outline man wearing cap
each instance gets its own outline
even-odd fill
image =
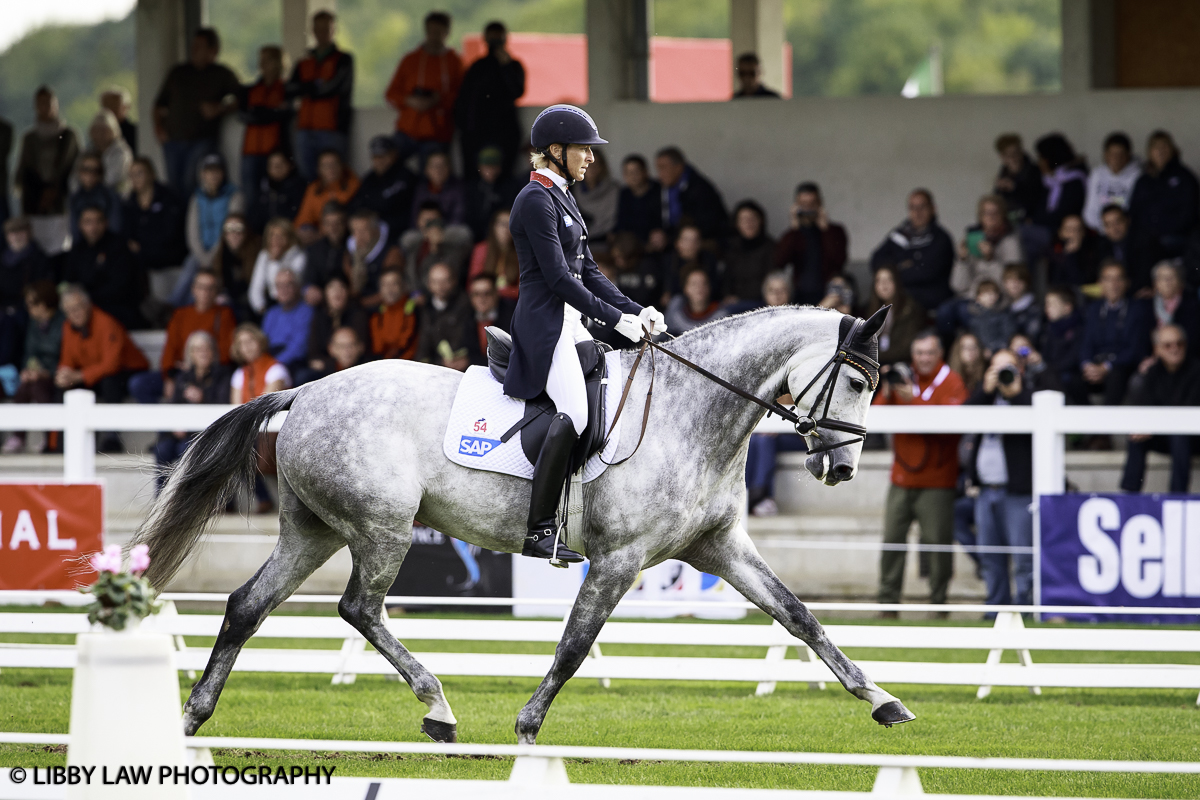
[[[480,150],[477,157],[478,173],[477,177],[469,183],[467,193],[467,224],[471,229],[475,243],[486,240],[493,214],[498,210],[511,207],[513,200],[521,187],[512,177],[503,170],[503,155],[500,148],[490,145]]]
[[[417,184],[417,178],[399,159],[399,149],[393,138],[378,134],[370,140],[369,147],[372,168],[364,174],[358,191],[349,204],[349,211],[371,210],[386,224],[394,236],[398,236],[407,228],[411,215],[414,190]]]
[[[652,307],[642,307],[625,296],[601,274],[589,249],[584,218],[567,188],[582,177],[593,160],[591,145],[605,144],[589,114],[571,105],[554,105],[541,112],[533,124],[531,134],[533,173],[514,203],[509,224],[520,270],[521,291],[512,320],[512,351],[503,389],[508,396],[529,400],[545,392],[557,407],[534,468],[528,524],[522,555],[549,559],[556,567],[583,561],[583,556],[561,545],[557,514],[564,481],[568,478],[571,452],[589,422],[584,378],[575,345],[593,339],[580,318],[585,313],[597,327],[612,329],[636,343],[646,330],[652,334],[666,331],[663,315]]]

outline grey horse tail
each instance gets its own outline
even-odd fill
[[[169,477],[146,519],[139,527],[132,544],[146,544],[149,548],[150,564],[144,576],[160,591],[177,572],[192,549],[233,497],[251,486],[257,470],[257,445],[260,432],[273,415],[290,407],[300,390],[292,389],[264,395],[240,406],[222,416],[194,439],[176,466],[170,470]]]

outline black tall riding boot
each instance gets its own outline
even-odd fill
[[[581,563],[585,557],[559,543],[555,554],[556,533],[558,528],[557,513],[568,471],[572,451],[578,439],[572,421],[567,415],[559,413],[553,418],[535,464],[526,537],[521,555],[553,560],[556,566],[566,566],[555,562]]]

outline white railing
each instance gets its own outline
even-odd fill
[[[1032,406],[872,406],[865,421],[870,431],[881,433],[1023,433],[1032,435],[1034,514],[1034,560],[1040,564],[1040,528],[1037,512],[1039,496],[1061,493],[1065,480],[1065,433],[1123,434],[1134,433],[1200,435],[1200,407],[1066,406],[1062,392],[1035,392]],[[63,404],[28,405],[4,404],[1,425],[8,430],[62,430],[64,434],[64,481],[87,480],[95,477],[95,431],[126,431],[201,430],[234,407],[230,406],[178,404],[167,405],[97,404],[93,393],[85,389],[66,392]],[[756,430],[768,433],[792,433],[792,426],[774,416],[764,419]],[[1041,599],[1040,569],[1034,568],[1034,603]],[[286,411],[271,420],[269,430],[279,430],[286,415]]]
[[[992,627],[950,627],[914,625],[826,624],[825,631],[838,646],[889,649],[970,650],[988,654],[978,662],[862,661],[861,666],[879,682],[978,686],[977,697],[987,697],[993,685],[1027,687],[1037,695],[1041,686],[1076,688],[1148,688],[1200,690],[1200,665],[1145,663],[1035,664],[1030,651],[1117,652],[1193,652],[1200,649],[1200,632],[1156,629],[1025,628],[1020,613],[1009,607],[991,607],[997,616]],[[764,625],[608,621],[576,677],[599,679],[606,688],[611,679],[737,681],[757,683],[756,695],[772,694],[777,682],[806,682],[820,688],[836,678],[805,644],[776,623]],[[243,651],[234,669],[255,672],[331,673],[333,684],[353,683],[357,674],[394,675],[394,668],[375,652],[368,651],[362,635],[338,616],[269,616],[254,636],[264,646],[274,639],[341,640],[340,650],[250,648]],[[559,642],[566,621],[420,618],[408,615],[386,618],[385,625],[402,641]],[[502,651],[489,653],[443,652],[413,654],[438,675],[541,677],[550,669],[551,656]],[[210,655],[208,648],[187,646],[184,636],[213,637],[220,631],[223,615],[210,613],[178,614],[172,601],[162,613],[143,622],[143,629],[170,635],[176,644],[178,668],[191,672],[204,669]],[[80,634],[91,629],[83,613],[0,613],[0,634]],[[0,668],[74,668],[75,653],[73,645],[0,643]],[[630,644],[681,647],[712,645],[763,648],[762,656],[713,657],[604,655],[602,647]],[[402,605],[440,604],[441,598],[392,598]],[[164,598],[215,600],[223,596],[168,594]],[[1005,650],[1016,651],[1020,664],[1000,664]],[[471,598],[474,605],[514,600]],[[785,660],[788,649],[795,648],[799,660]]]
[[[537,793],[538,798],[565,794],[572,797],[638,799],[683,797],[689,790],[621,785],[570,785],[563,759],[668,761],[673,762],[854,766],[879,768],[870,794],[893,797],[923,795],[918,769],[957,769],[1141,774],[1200,774],[1200,763],[1036,758],[1004,758],[846,753],[787,752],[549,745],[483,744],[229,737],[184,737],[192,765],[199,768],[212,766],[211,749],[265,750],[288,751],[513,757],[514,761],[508,782],[492,781],[334,778],[347,791],[352,781],[377,787],[365,796],[374,798],[381,787],[398,789],[387,797],[421,796],[422,792],[453,800],[487,797],[505,800],[529,797],[521,792],[546,786],[556,794]],[[773,791],[720,788],[706,788],[689,792],[722,798],[793,797],[832,798],[864,796],[863,792]],[[0,744],[70,745],[69,734],[1,732]],[[256,785],[246,797],[291,797],[292,786],[281,792]],[[1,775],[0,789],[12,789],[7,775]]]

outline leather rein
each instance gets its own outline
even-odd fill
[[[796,404],[789,408],[773,400],[764,400],[662,346],[644,334],[641,347],[631,368],[611,426],[605,438],[606,447],[620,417],[631,389],[634,378],[648,348],[651,352],[651,378],[644,405],[642,423],[638,441],[630,455],[616,462],[603,462],[611,466],[622,464],[634,455],[640,447],[648,425],[648,418],[656,374],[654,352],[661,352],[723,388],[766,409],[767,415],[776,414],[793,425],[798,434],[806,438],[809,454],[822,453],[864,441],[867,431],[864,426],[839,420],[829,416],[833,386],[844,364],[863,374],[872,392],[878,387],[880,362],[851,347],[865,323],[862,319],[855,319],[846,335],[839,344],[837,351],[816,374],[794,400],[800,401],[824,374],[829,373],[810,408],[809,415],[801,416],[795,412]],[[820,429],[833,430],[853,434],[855,438],[813,445],[812,439],[823,439]],[[823,400],[824,404],[820,419],[814,419],[812,415]]]

